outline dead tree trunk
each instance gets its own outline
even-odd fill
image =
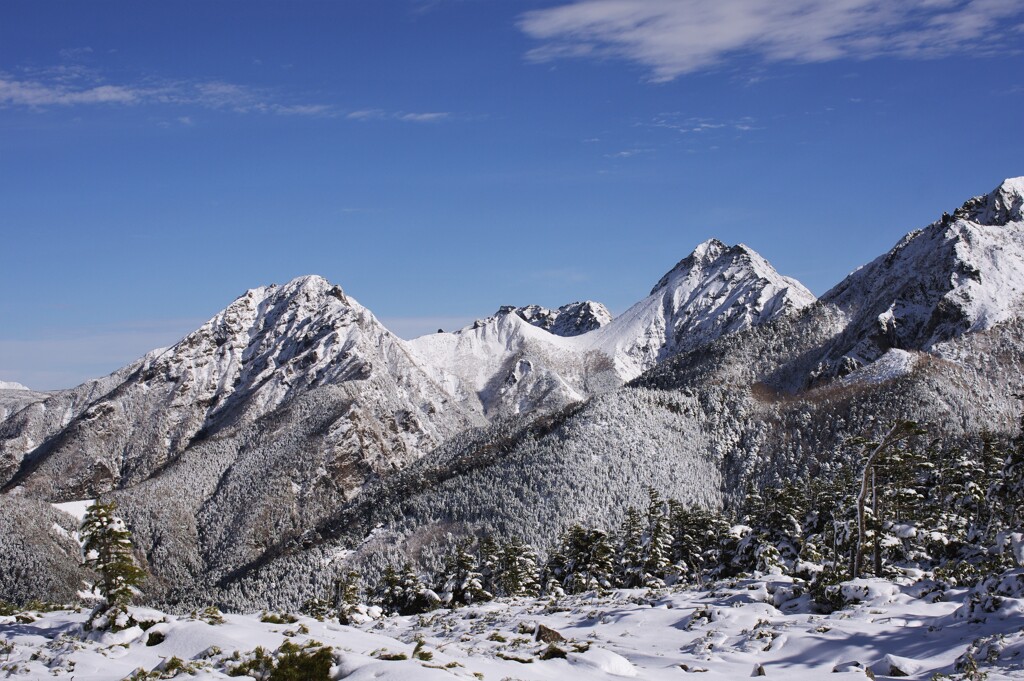
[[[858,578],[861,574],[864,556],[864,546],[866,538],[866,507],[869,485],[869,472],[873,471],[875,466],[885,451],[901,440],[917,432],[916,424],[912,422],[898,422],[889,431],[878,444],[870,443],[875,445],[864,463],[861,478],[861,486],[857,502],[857,538],[854,549],[851,567],[851,578]],[[880,564],[880,553],[876,561]]]

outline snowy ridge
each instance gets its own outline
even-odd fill
[[[430,399],[431,386],[422,380],[417,383],[416,369],[408,363],[402,342],[385,329],[370,312],[336,286],[317,276],[304,276],[281,286],[262,287],[250,290],[201,327],[158,358],[146,375],[158,374],[177,383],[172,406],[207,401],[211,406],[208,422],[237,408],[237,399],[246,398],[245,412],[264,413],[297,394],[320,385],[367,379],[377,370],[396,377],[400,396],[417,402]]]
[[[409,349],[420,365],[452,397],[477,412],[487,415],[528,413],[537,409],[552,409],[583,399],[596,390],[595,381],[600,382],[600,375],[609,373],[607,363],[594,353],[587,353],[576,341],[584,336],[569,338],[558,336],[530,323],[517,314],[510,311],[493,316],[454,333],[432,334],[407,342]],[[603,378],[606,389],[619,384],[613,375]]]
[[[592,301],[583,301],[564,305],[555,310],[551,310],[538,305],[531,305],[522,307],[508,306],[501,307],[495,316],[512,313],[518,316],[532,325],[543,329],[557,336],[568,337],[577,336],[605,326],[612,320],[612,315],[603,304]]]
[[[765,259],[744,245],[729,247],[714,238],[702,244],[661,279],[649,295],[618,317],[604,323],[608,310],[596,303],[576,303],[561,307],[556,313],[538,306],[500,308],[499,313],[454,333],[430,334],[407,342],[420,365],[454,398],[487,415],[519,413],[560,406],[608,390],[635,377],[671,355],[795,311],[813,302],[815,297],[796,281],[778,274]],[[582,334],[559,333],[562,318],[575,331],[582,320],[593,319],[599,326]]]
[[[822,376],[846,373],[876,360],[890,348],[927,351],[937,344],[963,334],[984,330],[1020,315],[1024,307],[1024,221],[1020,210],[1024,199],[1024,178],[1009,178],[990,194],[969,200],[951,216],[946,214],[942,219],[901,239],[892,250],[856,271],[822,297],[822,301],[838,307],[849,319],[845,332],[834,342],[817,373]]]

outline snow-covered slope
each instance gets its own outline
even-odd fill
[[[965,333],[983,330],[1020,315],[1024,307],[1024,177],[1008,179],[990,194],[971,199],[953,213],[920,230],[909,233],[892,250],[859,269],[822,297],[824,303],[836,306],[849,320],[843,333],[833,342],[818,372],[823,376],[844,374],[881,357],[888,349],[924,350]]]

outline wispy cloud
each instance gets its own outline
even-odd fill
[[[69,60],[75,60],[83,58],[93,53],[93,49],[87,45],[83,47],[66,48],[59,51],[59,56],[64,59]]]
[[[358,121],[376,120],[415,123],[435,123],[453,117],[449,111],[389,111],[381,109],[347,110],[335,104],[297,101],[280,91],[221,80],[177,80],[146,78],[112,84],[99,70],[77,63],[55,65],[18,68],[11,72],[0,71],[0,109],[17,107],[38,110],[87,106],[131,106],[154,105],[185,107],[236,113],[328,118],[335,117]],[[187,112],[174,112],[173,118],[186,126],[194,119]],[[82,51],[68,50],[69,54]]]
[[[34,107],[83,105],[84,104],[133,104],[139,102],[145,94],[140,90],[114,85],[102,85],[77,89],[57,83],[47,84],[38,82],[13,80],[0,76],[0,105],[8,105]]]
[[[863,60],[887,55],[908,58],[931,58],[957,53],[991,54],[1005,47],[1004,41],[1024,19],[1024,6],[1017,0],[801,0],[790,2],[775,0],[580,0],[571,4],[528,12],[520,18],[520,29],[545,43],[527,54],[534,61],[547,61],[563,57],[624,58],[649,67],[652,80],[663,81],[718,65],[735,54],[753,55],[765,62],[820,62],[846,58]]]
[[[390,112],[379,109],[364,109],[353,111],[347,114],[347,118],[358,121],[391,120],[404,122],[425,123],[430,123],[445,120],[451,116],[450,112]]]
[[[694,134],[709,133],[717,131],[730,131],[745,132],[758,129],[755,124],[755,119],[748,117],[743,117],[738,119],[720,120],[698,117],[685,116],[678,113],[662,113],[655,117],[649,125],[656,128],[668,129],[683,134]]]
[[[285,101],[278,93],[223,81],[160,81],[148,79],[132,83],[113,84],[106,82],[96,71],[77,65],[61,65],[56,67],[30,69],[18,76],[0,72],[0,107],[21,107],[35,109],[97,105],[135,106],[149,104],[190,106],[241,113],[261,113],[291,116],[327,116],[338,115],[333,107],[326,104]]]
[[[653,149],[641,148],[633,148],[605,154],[605,158],[622,159],[629,158],[650,153],[652,153]]]

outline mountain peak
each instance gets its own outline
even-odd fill
[[[720,336],[765,323],[811,304],[815,296],[798,282],[780,274],[759,254],[743,244],[729,246],[717,239],[710,239],[698,245],[690,254],[664,275],[648,296],[618,317],[600,333],[599,345],[615,360],[618,373],[631,379],[665,358],[711,341]]]
[[[971,198],[955,211],[952,217],[956,219],[962,219],[988,226],[1004,226],[1012,222],[1019,222],[1024,221],[1024,177],[1007,178],[994,190],[988,194]]]
[[[699,244],[690,254],[680,261],[668,272],[664,275],[652,289],[649,295],[653,295],[665,288],[673,281],[682,278],[692,279],[696,273],[703,272],[722,266],[745,266],[759,276],[771,275],[779,276],[768,262],[754,250],[743,244],[729,246],[714,237]],[[798,288],[804,288],[797,283]]]
[[[553,310],[535,304],[520,307],[509,305],[502,306],[489,320],[506,315],[514,315],[531,325],[545,330],[556,336],[572,337],[584,334],[602,327],[612,321],[612,315],[603,304],[592,301],[572,302]],[[478,320],[472,327],[477,328],[488,320]]]

